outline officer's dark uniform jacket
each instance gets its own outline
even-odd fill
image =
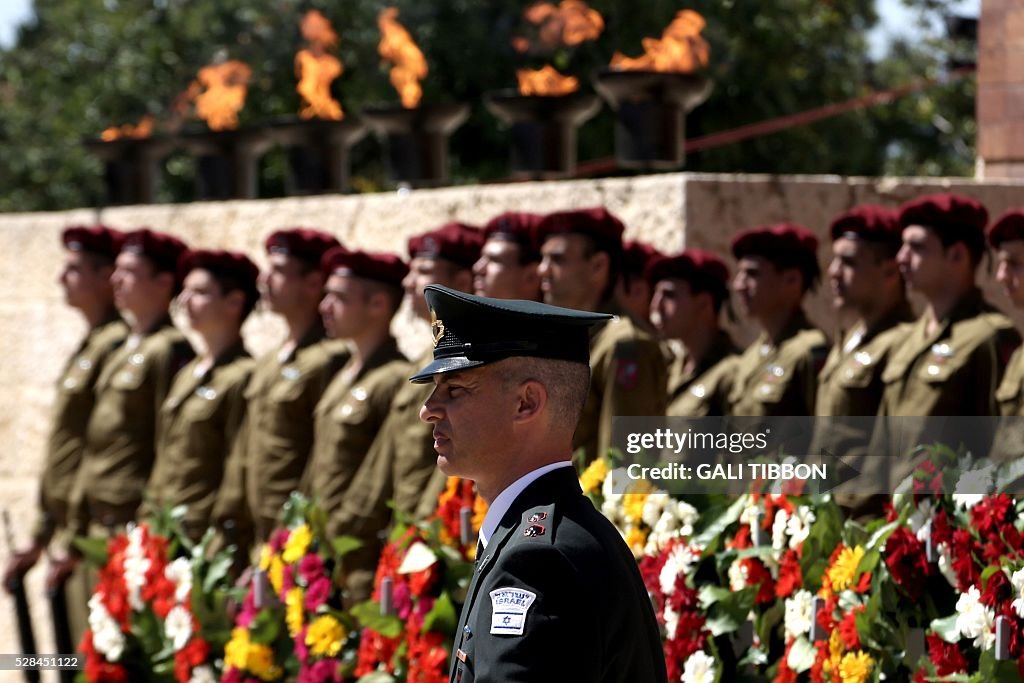
[[[74,533],[85,533],[90,521],[108,526],[127,522],[134,518],[154,463],[157,422],[160,408],[170,389],[174,375],[195,355],[184,336],[166,316],[145,335],[132,335],[111,355],[96,383],[96,405],[90,417],[86,434],[86,444],[73,495]]]
[[[66,526],[72,491],[85,443],[85,433],[95,402],[95,384],[108,358],[127,338],[128,328],[113,309],[106,320],[91,329],[68,361],[56,385],[56,395],[51,412],[51,430],[48,437],[46,456],[39,492],[39,519],[33,535],[41,541],[47,541],[55,529]]]
[[[247,405],[243,396],[254,362],[239,339],[235,344],[228,348],[200,375],[195,372],[199,359],[194,360],[179,372],[162,407],[156,463],[147,489],[155,504],[173,506],[183,505],[187,507],[183,520],[186,531],[197,541],[210,524],[211,511],[224,475],[226,460],[240,431]]]
[[[682,355],[672,365],[669,372],[669,404],[665,415],[671,416],[692,417],[725,416],[740,351],[725,331],[720,330],[705,356],[689,373],[685,370],[687,355]]]
[[[456,634],[450,681],[459,683],[574,682],[660,683],[668,679],[655,616],[635,560],[614,528],[582,494],[573,468],[565,467],[546,473],[527,486],[507,510],[478,561]],[[519,603],[503,615],[502,603]],[[526,603],[525,620],[520,616]]]

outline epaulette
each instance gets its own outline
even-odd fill
[[[540,542],[553,543],[554,533],[554,524],[555,504],[536,506],[526,510],[523,514],[521,524],[515,535],[523,537],[535,539]]]

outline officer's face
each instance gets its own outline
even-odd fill
[[[879,293],[879,285],[888,278],[883,267],[885,262],[871,247],[857,240],[841,237],[834,241],[832,247],[833,257],[828,269],[828,275],[833,297],[833,303],[836,308],[857,311],[862,309],[876,299]]]
[[[697,316],[700,306],[699,299],[693,293],[688,282],[677,278],[668,278],[656,283],[650,307],[650,318],[663,339],[681,339],[689,328],[699,320]]]
[[[370,320],[369,297],[365,284],[355,277],[332,275],[327,281],[324,297],[320,305],[320,312],[328,335],[335,339],[349,339],[365,329]]]
[[[109,264],[103,266],[94,257],[82,252],[67,250],[65,254],[65,261],[58,280],[63,287],[66,303],[70,306],[81,309],[95,306],[110,306],[112,301],[111,276],[113,269]]]
[[[472,275],[470,271],[460,268],[445,259],[422,256],[416,256],[411,260],[409,272],[402,282],[406,297],[416,316],[424,320],[430,320],[430,313],[424,297],[424,289],[427,285],[436,284],[467,292],[471,291],[472,285]]]
[[[437,464],[445,474],[472,479],[486,489],[487,482],[501,480],[505,464],[496,460],[493,454],[506,452],[508,444],[514,440],[511,420],[506,417],[515,413],[515,393],[508,390],[501,378],[496,363],[462,371],[434,376],[435,389],[420,410],[420,418],[433,426],[434,448],[438,455]]]
[[[494,298],[535,300],[539,293],[539,277],[536,263],[520,264],[521,247],[508,239],[492,238],[485,243],[480,257],[473,266],[473,284],[475,294]]]
[[[599,299],[607,276],[607,254],[594,252],[588,239],[582,235],[566,234],[548,237],[542,247],[542,259],[539,269],[542,291],[545,303],[569,308],[586,309],[597,293]]]
[[[114,271],[111,276],[115,304],[119,310],[134,313],[151,310],[156,306],[167,307],[173,295],[174,277],[167,273],[159,273],[146,256],[131,252],[122,252],[117,257]]]
[[[903,245],[897,255],[897,261],[900,271],[909,287],[926,295],[930,292],[943,289],[949,278],[950,261],[948,252],[934,232],[922,226],[911,225],[905,228],[902,233]]]
[[[749,316],[755,318],[761,318],[775,313],[784,307],[784,293],[791,287],[784,274],[773,264],[760,256],[749,256],[739,260],[733,283],[733,288]]]
[[[268,268],[260,273],[258,283],[262,299],[270,310],[278,314],[287,315],[295,311],[304,310],[308,305],[319,303],[322,293],[322,277],[319,272],[307,266],[297,259],[282,253],[271,253],[268,258]]]
[[[1003,287],[1008,297],[1015,307],[1024,307],[1024,240],[1010,240],[1002,243],[996,251],[996,279]]]

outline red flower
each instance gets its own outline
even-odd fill
[[[844,615],[838,626],[839,634],[842,641],[846,649],[851,650],[855,650],[860,648],[860,643],[859,636],[856,625],[856,618],[857,614],[862,613],[865,609],[864,605],[860,605],[855,607]]]
[[[834,617],[834,613],[837,607],[837,598],[833,597],[826,600],[822,610],[817,614],[817,622],[825,633],[831,633],[836,626]]]
[[[764,604],[773,602],[775,599],[775,584],[769,571],[760,560],[753,558],[747,558],[742,560],[747,571],[747,582],[749,586],[758,586],[755,598],[755,604]]]
[[[997,494],[985,498],[971,509],[970,514],[973,528],[977,530],[980,537],[985,538],[991,536],[998,535],[1000,528],[1008,523],[1012,524],[1012,520],[1007,516],[1013,507],[1013,501],[1008,494]]]
[[[980,597],[981,603],[997,611],[1000,604],[1005,602],[1008,603],[1012,600],[1012,587],[1009,579],[1003,571],[1000,570],[989,576],[986,581]]]
[[[942,474],[936,466],[931,460],[924,460],[918,466],[914,472],[913,487],[913,492],[915,503],[922,496],[930,494],[939,495],[942,491]]]
[[[90,683],[127,683],[127,675],[124,667],[119,664],[109,662],[94,648],[91,630],[86,630],[79,647],[85,655],[85,670],[86,680]]]
[[[902,527],[895,530],[886,541],[885,546],[884,561],[895,582],[906,592],[910,599],[916,601],[921,597],[923,586],[923,578],[929,576],[932,572],[932,566],[927,560],[924,545],[909,529]]]
[[[803,585],[802,574],[798,554],[793,550],[788,550],[784,554],[781,560],[778,579],[775,586],[775,594],[777,598],[787,598]]]
[[[361,634],[357,664],[355,675],[361,677],[378,670],[380,664],[389,673],[394,673],[393,657],[400,643],[401,638],[387,638],[372,629],[364,628]]]
[[[958,529],[953,532],[950,550],[951,556],[951,565],[957,577],[959,583],[958,588],[963,592],[967,591],[970,586],[977,584],[980,578],[980,570],[975,561],[974,557],[975,553],[980,552],[980,548],[968,529]]]
[[[436,562],[429,567],[421,571],[411,573],[408,577],[409,586],[413,596],[418,597],[424,597],[431,594],[434,588],[440,582],[441,574],[439,562]]]
[[[790,651],[795,641],[791,640],[786,646],[783,655],[778,663],[778,671],[772,683],[797,683],[797,674],[788,666],[787,662]]]
[[[205,663],[209,654],[209,646],[207,642],[201,638],[197,637],[193,637],[184,647],[175,654],[175,677],[179,683],[188,683],[191,677],[193,668]]]
[[[410,639],[408,652],[409,666],[407,676],[408,683],[445,683],[448,679],[448,659],[449,651],[444,645],[444,636],[436,632],[431,631]]]
[[[153,611],[160,619],[164,619],[177,602],[175,596],[176,585],[162,573],[143,585],[141,592],[142,600],[152,603]]]
[[[936,634],[930,633],[926,636],[929,658],[936,669],[936,673],[940,676],[946,676],[967,671],[968,664],[957,644],[948,643]]]

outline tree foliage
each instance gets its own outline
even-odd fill
[[[103,203],[102,166],[81,144],[112,124],[132,123],[148,113],[160,121],[173,120],[172,105],[202,66],[222,58],[241,59],[253,68],[253,78],[241,121],[244,126],[293,115],[298,111],[293,58],[302,45],[298,20],[308,9],[319,9],[331,20],[341,39],[338,53],[346,70],[333,89],[347,111],[356,113],[368,104],[398,101],[377,54],[377,15],[384,4],[376,0],[36,0],[34,19],[21,29],[14,45],[0,53],[0,210],[45,210]],[[866,33],[877,21],[872,0],[695,0],[685,5],[706,16],[715,88],[709,100],[692,113],[687,124],[689,136],[706,134],[812,108],[944,72],[947,49],[941,45],[899,45],[889,57],[874,63],[868,56]],[[683,4],[670,0],[592,0],[607,24],[600,38],[571,49],[523,55],[512,48],[512,37],[523,34],[526,0],[395,0],[400,16],[427,56],[430,72],[424,83],[424,102],[465,101],[472,105],[471,117],[452,139],[453,182],[501,179],[508,173],[507,136],[481,102],[486,91],[515,87],[515,69],[551,62],[588,85],[593,71],[607,64],[615,49],[636,56],[644,36],[658,36]],[[885,105],[846,114],[811,125],[690,155],[686,170],[715,172],[969,174],[973,160],[973,77],[933,87]],[[579,131],[581,160],[612,156],[613,115],[607,108]],[[370,139],[356,146],[353,169],[361,187],[380,187],[384,181],[377,143]],[[169,159],[163,199],[182,200],[190,198],[189,163],[179,156]],[[280,192],[280,167],[270,161],[266,193]],[[944,0],[905,0],[925,12],[942,13]]]

